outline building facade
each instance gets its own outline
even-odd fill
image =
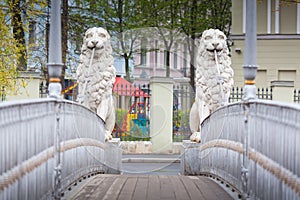
[[[293,86],[296,90],[300,88],[300,58],[299,54],[300,40],[300,5],[297,1],[277,0],[259,0],[257,3],[257,61],[258,67],[256,79],[256,83],[257,87],[271,87],[273,82],[277,82],[288,83],[289,87]],[[244,47],[246,20],[246,0],[232,0],[232,31],[231,38],[233,43],[232,50],[232,64],[235,74],[234,79],[236,87],[242,87],[244,83],[243,71],[242,67],[244,62]]]

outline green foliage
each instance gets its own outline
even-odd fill
[[[15,82],[18,75],[17,68],[17,62],[18,58],[20,55],[20,51],[17,47],[17,44],[11,33],[9,28],[6,23],[5,18],[4,12],[0,9],[0,25],[1,29],[0,34],[0,45],[1,43],[0,52],[0,84],[1,88],[0,89],[4,88],[5,90],[5,94],[9,94],[15,91],[16,90],[15,86]]]
[[[128,111],[123,109],[116,109],[115,112],[116,118],[116,122],[115,122],[118,127],[121,128],[122,128],[124,121],[124,117],[128,117],[127,116]]]
[[[173,124],[174,128],[175,126],[179,128],[182,128],[189,127],[189,116],[190,110],[186,110],[182,111],[183,110],[178,110],[175,112],[173,112]]]
[[[217,0],[211,1],[207,0],[206,2],[208,9],[209,12],[207,22],[208,28],[213,28],[218,29],[222,31],[228,36],[230,31],[231,21],[231,11],[230,9],[232,5],[231,1],[227,0]]]
[[[1,43],[0,52],[0,87],[5,89],[5,94],[11,94],[17,92],[17,85],[18,69],[22,70],[26,70],[26,61],[27,59],[26,54],[27,50],[25,40],[25,35],[28,31],[29,20],[33,19],[42,13],[42,9],[46,4],[46,0],[35,0],[29,1],[19,0],[15,0],[11,1],[7,0],[0,4],[0,45]]]
[[[133,45],[144,33],[137,30],[143,28],[155,27],[158,30],[156,34],[160,34],[160,38],[152,38],[156,35],[151,36],[146,40],[157,39],[164,45],[163,49],[166,50],[167,60],[167,76],[169,76],[170,53],[176,44],[184,41],[177,41],[184,33],[186,38],[193,39],[188,41],[190,51],[194,51],[193,46],[195,45],[193,40],[200,36],[205,29],[212,28],[218,28],[226,33],[229,33],[229,27],[231,23],[231,14],[230,10],[231,4],[231,0],[215,0],[217,1],[204,0],[200,1],[196,0],[170,0],[166,1],[154,0],[106,0],[102,1],[86,0],[75,0],[76,6],[69,6],[72,10],[70,13],[70,27],[74,40],[78,40],[87,28],[93,26],[101,26],[106,28],[112,36],[117,39],[114,43],[114,52],[125,59],[126,78],[129,78],[129,64],[128,60],[131,59],[136,50]],[[149,48],[145,51],[153,51],[153,48]],[[132,32],[129,30],[136,30]]]
[[[25,71],[27,68],[27,46],[25,36],[27,32],[28,34],[29,28],[29,23],[31,20],[35,20],[36,17],[42,14],[42,10],[46,5],[46,0],[33,0],[29,1],[21,0],[7,0],[1,4],[0,8],[6,11],[5,15],[6,25],[12,28],[13,37],[18,49],[19,49],[19,54],[17,62],[18,62],[18,70]]]

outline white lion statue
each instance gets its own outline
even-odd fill
[[[201,124],[206,117],[207,117],[219,107],[228,103],[230,92],[233,85],[233,71],[231,67],[231,61],[228,48],[226,44],[226,37],[224,33],[217,29],[210,29],[203,32],[198,49],[195,78],[196,92],[195,101],[190,112],[190,127],[192,134],[190,138],[191,141],[200,142],[201,140]]]
[[[77,101],[81,103],[97,113],[105,122],[106,135],[104,139],[109,140],[112,138],[111,134],[115,124],[115,113],[112,94],[112,90],[116,75],[116,71],[113,65],[114,60],[112,54],[112,48],[110,42],[110,36],[106,30],[102,28],[94,27],[87,30],[84,37],[81,52],[80,59],[80,63],[77,69],[78,95]]]

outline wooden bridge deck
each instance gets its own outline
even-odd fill
[[[80,184],[73,188],[63,199],[107,199],[112,200],[116,199],[125,200],[132,200],[130,199],[143,200],[168,199],[172,200],[176,199],[180,200],[201,199],[223,199],[221,200],[233,199],[220,185],[213,180],[207,177],[197,176],[164,175],[120,175],[100,174],[85,180],[85,182]]]

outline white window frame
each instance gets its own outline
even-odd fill
[[[267,34],[271,34],[271,12],[272,14],[271,9],[271,0],[268,0],[267,5]]]
[[[280,9],[279,0],[275,0],[275,34],[279,34],[280,26]]]
[[[243,30],[242,30],[245,35],[246,32],[246,0],[243,0]]]
[[[300,4],[298,1],[297,6],[297,34],[300,34]]]

